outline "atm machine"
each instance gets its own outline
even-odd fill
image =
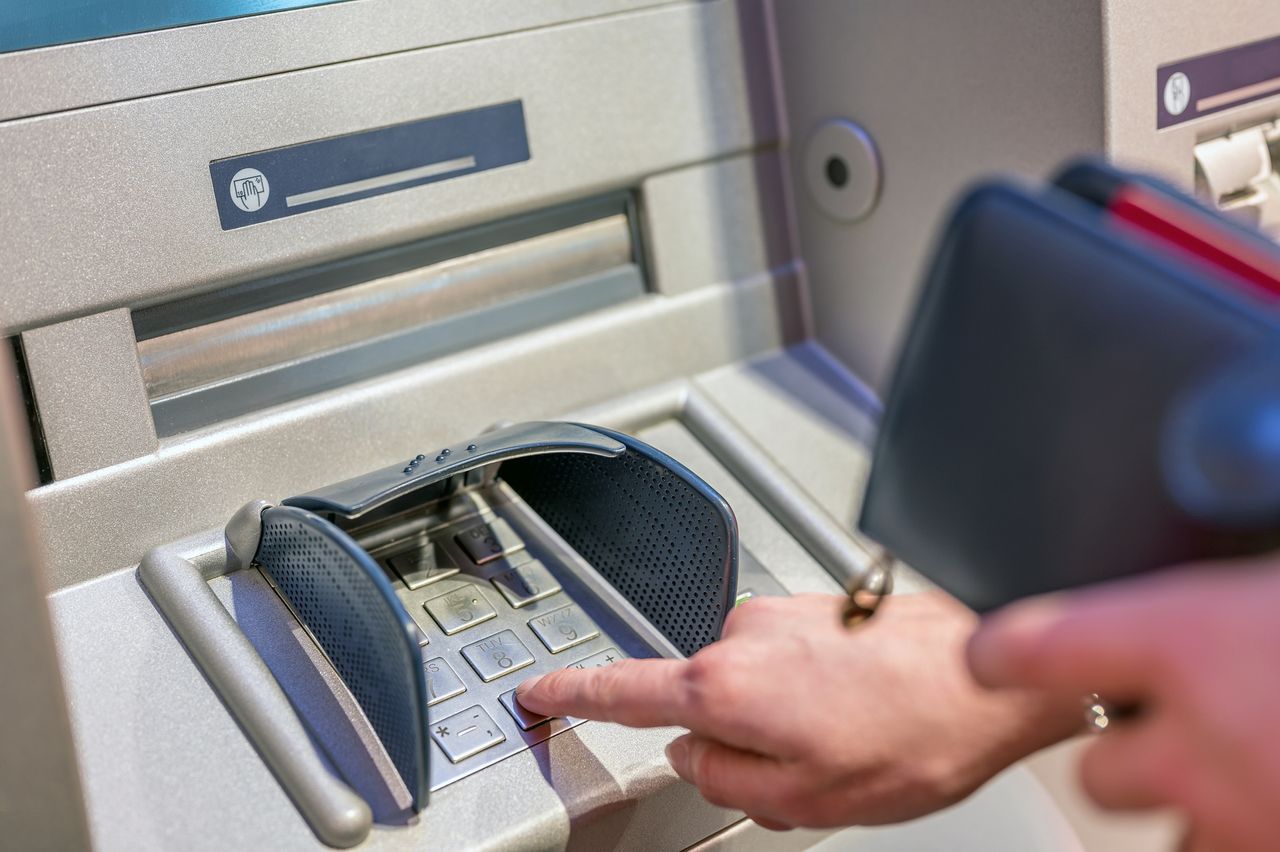
[[[655,487],[714,488],[736,515],[736,585],[716,594],[834,593],[866,567],[870,547],[852,530],[885,379],[933,233],[956,191],[989,171],[1041,176],[1083,150],[1152,170],[1270,228],[1280,219],[1272,157],[1280,148],[1280,13],[1269,0],[1230,0],[1207,15],[1195,0],[993,0],[979,4],[804,0],[230,0],[197,4],[97,3],[0,10],[0,205],[3,451],[0,458],[0,528],[7,555],[0,602],[0,845],[29,849],[1029,849],[1084,849],[1068,818],[1027,768],[1015,767],[963,805],[906,827],[776,835],[704,801],[668,769],[662,749],[677,731],[520,719],[501,660],[527,671],[689,651],[660,613],[609,581],[572,533],[592,504],[554,502],[556,468],[494,468],[502,453],[575,446],[575,470],[613,482],[610,455],[662,465]],[[303,587],[255,568],[239,541],[251,513],[250,553],[270,535],[263,506],[309,506],[338,524],[394,502],[399,475],[439,490],[410,547],[374,522],[361,527],[383,604],[415,632],[405,696],[478,738],[460,749],[430,732],[406,752],[389,736],[396,697],[357,688],[384,682],[326,642]],[[568,640],[550,613],[577,606]],[[904,567],[899,592],[924,585]]]

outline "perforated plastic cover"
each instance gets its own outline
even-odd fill
[[[735,593],[738,549],[736,521],[726,501],[706,483],[676,461],[632,437],[591,426],[627,445],[627,453],[616,459],[569,453],[521,458],[505,462],[499,473],[560,536],[630,601],[661,632],[687,657],[718,638]]]
[[[306,511],[289,507],[267,509],[262,516],[262,540],[255,560],[321,646],[367,716],[412,795],[415,809],[425,807],[427,796],[427,705],[425,676],[412,622],[378,566],[349,536],[326,521]]]

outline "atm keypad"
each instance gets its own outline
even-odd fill
[[[387,562],[409,589],[415,590],[437,581],[457,574],[460,570],[445,550],[437,543],[431,542],[423,546],[391,557]]]
[[[579,669],[588,669],[609,666],[623,657],[616,648],[608,648],[579,661],[571,664],[566,668]]]
[[[437,657],[427,661],[424,665],[426,672],[427,681],[428,707],[462,694],[466,691],[466,687],[458,676],[443,658]]]
[[[578,723],[583,720],[545,717],[529,712],[515,701],[515,687],[528,676],[561,668],[605,665],[624,656],[616,647],[629,633],[608,634],[590,615],[591,593],[569,581],[573,576],[546,543],[526,545],[509,522],[485,510],[373,550],[416,624],[423,653],[431,739],[442,754],[430,763],[430,786],[434,790]],[[582,603],[569,596],[573,588],[582,589]]]
[[[463,656],[481,678],[486,683],[533,664],[535,658],[511,630],[505,630],[462,648]]]
[[[447,636],[475,626],[496,617],[497,613],[493,606],[480,591],[471,586],[462,586],[426,601],[423,606]]]
[[[431,723],[431,735],[452,763],[457,763],[486,749],[504,742],[506,737],[486,710],[477,705],[445,718]]]
[[[457,543],[475,564],[481,565],[524,549],[524,544],[506,520],[499,518],[488,522],[479,523],[469,527],[456,536]]]
[[[551,653],[556,654],[600,636],[599,630],[576,603],[549,612],[529,620],[528,625],[532,631]]]
[[[548,597],[561,591],[561,587],[541,561],[531,559],[493,577],[492,583],[512,607],[520,608],[528,604]]]

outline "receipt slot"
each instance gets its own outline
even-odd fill
[[[513,689],[523,677],[553,670],[605,666],[627,657],[684,657],[717,639],[735,597],[738,557],[737,524],[726,500],[684,466],[642,442],[618,432],[568,423],[528,423],[507,428],[273,505],[250,502],[228,523],[226,571],[259,569],[343,683],[372,730],[374,746],[392,767],[412,812],[426,808],[429,793],[575,726],[583,720],[539,718],[517,705]],[[199,568],[168,548],[157,548],[141,561],[139,578],[319,838],[333,846],[348,847],[364,841],[375,819],[370,804],[324,765],[297,714],[254,647],[220,604]]]

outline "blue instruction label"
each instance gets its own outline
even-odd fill
[[[210,172],[222,230],[228,230],[525,161],[530,157],[522,102],[511,102],[210,162]]]

